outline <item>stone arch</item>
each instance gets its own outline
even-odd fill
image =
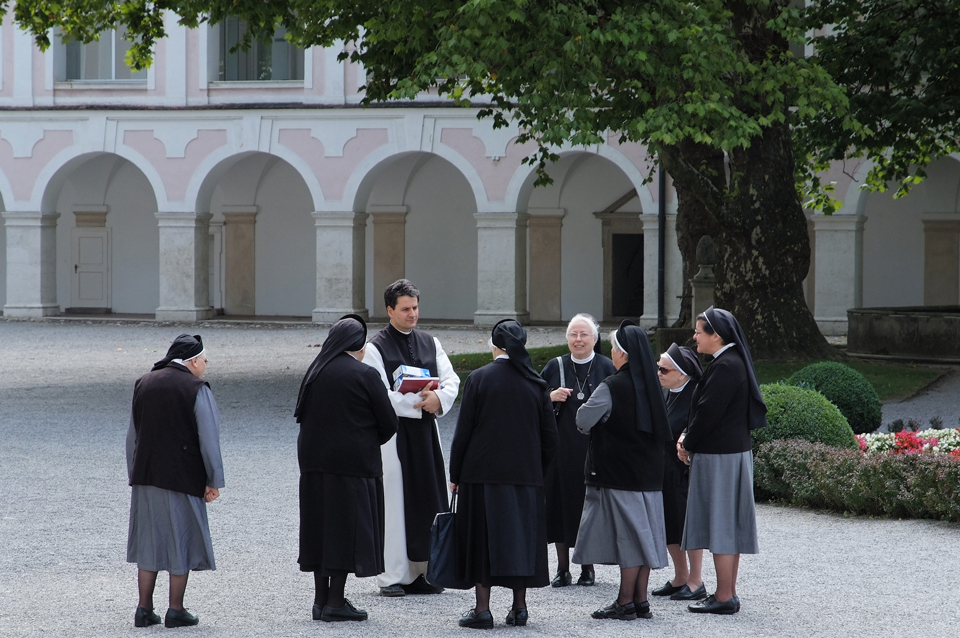
[[[382,157],[374,166],[366,166],[362,181],[348,189],[355,212],[369,215],[366,231],[365,270],[366,305],[376,317],[385,317],[381,293],[387,284],[401,277],[408,277],[419,287],[423,296],[422,317],[429,319],[465,320],[472,319],[477,306],[477,233],[475,216],[478,212],[477,187],[470,174],[449,160],[443,153],[405,152]]]
[[[228,155],[205,167],[202,180],[191,190],[197,194],[191,204],[199,217],[209,215],[210,294],[211,304],[218,312],[230,315],[309,316],[314,308],[316,285],[315,232],[312,214],[316,209],[318,191],[311,188],[298,168],[278,154],[259,152],[246,152]]]

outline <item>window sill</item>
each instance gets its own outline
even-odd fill
[[[148,80],[72,80],[70,81],[59,81],[54,83],[54,90],[148,90]]]
[[[209,89],[290,89],[303,88],[304,84],[303,80],[257,80],[253,81],[211,81],[207,84]]]

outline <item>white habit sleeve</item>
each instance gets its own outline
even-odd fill
[[[451,409],[457,397],[460,383],[460,378],[455,372],[449,360],[438,339],[434,337],[435,345],[437,354],[436,356],[438,371],[438,375],[440,379],[440,388],[435,391],[441,403],[441,409],[437,416],[443,416]]]
[[[376,347],[368,342],[365,347],[363,362],[377,370],[386,389],[390,400],[398,417],[422,419],[422,409],[412,407],[421,401],[419,394],[415,393],[404,394],[393,391],[385,370],[381,355]]]

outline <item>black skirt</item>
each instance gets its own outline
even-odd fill
[[[663,497],[664,517],[667,545],[679,544],[683,536],[684,524],[686,516],[688,491],[689,487],[689,468],[677,458],[675,447],[671,442],[670,452],[665,460],[663,486]]]
[[[300,552],[298,560],[301,571],[320,572],[323,577],[353,572],[357,577],[371,577],[384,572],[384,499],[382,478],[364,478],[308,471],[300,476]]]
[[[542,587],[549,583],[544,495],[541,487],[509,485],[461,483],[458,488],[458,500],[455,528],[457,555],[457,576],[486,587],[496,586],[516,589]]]

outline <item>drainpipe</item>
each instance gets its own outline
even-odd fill
[[[665,297],[665,235],[666,213],[666,173],[662,160],[658,172],[658,293],[657,297],[658,311],[657,328],[666,328]]]

